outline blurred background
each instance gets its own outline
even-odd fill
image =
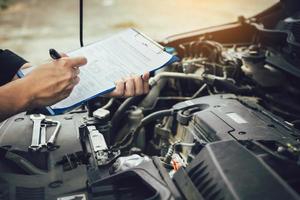
[[[175,0],[86,0],[84,2],[84,43],[86,44],[103,38],[127,28],[133,27],[143,32],[155,40],[161,40],[166,37],[172,35],[202,28],[226,23],[236,21],[238,16],[242,15],[246,17],[252,16],[276,3],[278,0]],[[10,49],[34,64],[38,64],[49,58],[48,51],[49,48],[55,48],[60,51],[66,52],[79,47],[79,0],[0,0],[0,48],[5,49]]]

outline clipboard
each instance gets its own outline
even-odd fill
[[[106,94],[114,90],[115,86],[114,82],[131,74],[142,75],[145,71],[153,72],[180,59],[164,51],[164,47],[159,44],[144,34],[134,29],[128,29],[126,30],[99,41],[95,42],[73,51],[66,54],[69,56],[83,56],[87,57],[88,63],[80,68],[81,71],[79,84],[75,87],[69,97],[51,106],[47,107],[49,114],[54,115],[61,114],[76,107],[89,100],[98,96]],[[32,69],[25,71],[22,70],[18,72],[19,77],[26,76]]]

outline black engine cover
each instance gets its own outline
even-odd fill
[[[264,145],[258,147],[252,144],[278,144],[283,146],[290,145],[297,148],[299,147],[299,131],[291,126],[283,120],[267,111],[263,107],[259,106],[256,99],[249,97],[240,97],[229,94],[219,95],[208,96],[176,104],[173,108],[177,111],[177,119],[178,123],[186,132],[185,136],[192,135],[195,140],[203,140],[207,142],[205,146],[195,157],[186,169],[181,168],[174,176],[174,181],[187,199],[299,199],[299,180],[298,180],[300,169],[298,164],[285,161],[288,159],[279,159],[271,153],[272,149],[264,150]]]
[[[256,101],[251,98],[239,97],[229,94],[224,95],[218,95],[208,96],[180,103],[174,106],[174,110],[180,110],[177,115],[177,121],[181,124],[186,125],[189,120],[188,130],[197,137],[203,137],[212,142],[220,140],[229,140],[233,139],[240,140],[252,140],[277,141],[284,144],[288,143],[296,145],[300,144],[295,140],[300,136],[300,132],[296,129],[289,125],[282,119],[267,111],[256,103]]]
[[[233,140],[210,143],[203,149],[186,169],[181,168],[175,175],[174,178],[175,182],[187,199],[191,200],[194,199],[208,199],[212,200],[223,199],[241,199],[245,200],[262,199],[268,200],[295,199],[299,199],[299,196],[288,185],[257,157],[237,142]]]

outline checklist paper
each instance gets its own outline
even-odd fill
[[[141,75],[145,72],[153,71],[158,69],[177,60],[177,58],[165,52],[160,45],[134,29],[129,29],[102,40],[73,51],[66,54],[71,57],[78,56],[86,56],[88,63],[84,66],[80,67],[80,82],[73,90],[69,97],[51,106],[52,114],[58,114],[63,112],[68,109],[78,105],[96,96],[111,92],[115,87],[115,81],[120,80],[131,75]]]

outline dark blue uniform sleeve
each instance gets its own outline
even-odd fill
[[[0,48],[0,86],[1,86],[11,81],[12,79],[23,64],[27,63],[27,61],[21,57],[17,55],[9,50],[1,50]]]

